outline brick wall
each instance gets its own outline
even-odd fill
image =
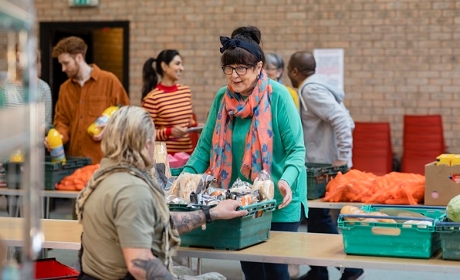
[[[162,1],[140,0],[131,1],[111,0],[101,0],[98,8],[69,8],[66,0],[35,0],[38,21],[89,21],[130,20],[130,93],[133,104],[140,104],[141,72],[143,62],[150,56],[155,56],[164,48],[174,48],[179,50],[184,59],[185,71],[181,82],[190,86],[194,95],[194,108],[200,121],[204,120],[216,90],[225,84],[225,79],[219,68],[219,35],[229,35],[235,27],[243,25],[256,25],[262,30],[263,50],[280,53],[286,61],[292,53],[299,50],[312,50],[316,48],[343,48],[345,52],[345,79],[346,103],[355,121],[391,121],[394,150],[400,154],[402,141],[402,118],[404,114],[443,114],[445,134],[449,151],[460,153],[460,139],[456,135],[460,127],[456,122],[460,113],[460,64],[460,2],[452,0],[346,0],[339,1],[325,0],[174,0]],[[285,76],[285,83],[290,83]]]

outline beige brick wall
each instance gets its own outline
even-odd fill
[[[204,120],[216,90],[226,83],[219,67],[219,35],[229,35],[235,27],[243,25],[256,25],[262,30],[263,50],[282,54],[286,61],[294,51],[318,48],[343,48],[345,52],[345,81],[346,103],[355,121],[391,121],[394,150],[400,154],[402,141],[402,120],[404,114],[434,114],[439,113],[443,115],[446,140],[450,151],[460,153],[460,140],[456,132],[460,127],[456,122],[460,113],[460,64],[460,2],[453,0],[346,0],[339,1],[325,0],[173,0],[163,1],[141,0],[101,0],[98,8],[69,8],[66,0],[35,0],[39,21],[97,21],[130,20],[130,93],[133,104],[140,104],[141,70],[143,62],[150,56],[156,56],[160,50],[167,48],[177,48],[184,58],[185,72],[181,82],[190,86],[194,95],[194,107],[200,121]],[[285,83],[290,83],[285,76]]]

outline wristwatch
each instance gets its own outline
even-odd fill
[[[203,205],[202,207],[202,211],[204,212],[206,220],[206,223],[211,223],[212,221],[210,213],[210,206],[206,205]]]

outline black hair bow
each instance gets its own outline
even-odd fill
[[[222,53],[230,47],[235,48],[235,47],[239,47],[240,43],[240,40],[236,39],[232,39],[228,37],[224,36],[220,36],[220,41],[222,45],[221,49],[220,47],[220,52]]]

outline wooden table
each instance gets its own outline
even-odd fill
[[[80,250],[80,238],[82,230],[82,226],[75,220],[63,220],[41,219],[41,230],[43,234],[43,241],[42,248],[50,248],[61,249],[76,250]],[[23,237],[24,233],[23,218],[4,217],[0,217],[0,240],[4,241],[9,246],[23,246]]]
[[[187,257],[261,262],[343,267],[351,267],[390,270],[437,272],[460,274],[460,261],[454,261],[442,260],[439,255],[430,259],[420,259],[362,256],[346,255],[343,250],[342,236],[338,235],[306,233],[302,232],[293,233],[272,231],[268,241],[244,249],[235,251],[180,247],[177,251],[177,255]],[[42,219],[42,230],[44,234],[43,248],[78,250],[80,246],[81,225],[75,220],[50,220]],[[22,246],[22,218],[12,218],[0,217],[0,236],[8,246]]]

